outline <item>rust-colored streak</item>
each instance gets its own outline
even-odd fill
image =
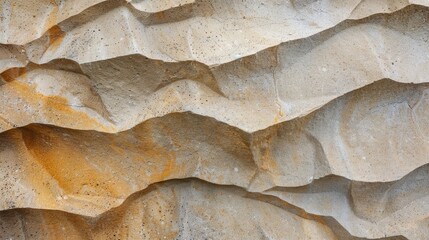
[[[1,77],[7,82],[11,82],[15,80],[17,78],[21,76],[25,76],[26,72],[27,74],[27,70],[24,66],[23,68],[12,68],[7,70],[0,74]]]
[[[49,14],[44,27],[45,31],[49,29],[53,26],[57,24],[57,17],[59,10],[58,4],[54,0],[50,0],[50,4],[52,8],[51,12]]]
[[[39,126],[31,126],[23,130],[23,139],[28,150],[31,154],[33,158],[48,174],[58,185],[65,194],[78,195],[92,195],[96,196],[101,195],[115,197],[122,197],[124,192],[128,194],[130,190],[124,182],[117,182],[114,184],[105,184],[115,177],[111,174],[106,174],[102,171],[98,170],[91,165],[91,161],[95,163],[101,160],[87,157],[89,154],[86,148],[80,147],[81,151],[76,151],[76,145],[65,141],[61,133],[45,127]],[[49,182],[49,179],[44,180]]]
[[[49,46],[50,50],[56,50],[61,44],[64,39],[65,35],[65,32],[57,25],[54,26],[48,30],[47,34],[49,38]]]
[[[57,125],[66,126],[72,127],[74,125],[80,128],[93,129],[99,129],[108,132],[115,131],[112,127],[103,125],[95,119],[90,116],[84,112],[78,111],[72,108],[66,98],[58,96],[47,96],[39,93],[31,86],[27,84],[20,81],[14,81],[7,84],[9,89],[8,91],[13,91],[17,96],[21,96],[25,102],[32,105],[36,105],[41,103],[45,106],[42,109],[41,114],[43,114],[48,121]],[[23,111],[22,114],[26,114]],[[79,119],[77,121],[73,119]]]

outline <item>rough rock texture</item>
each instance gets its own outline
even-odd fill
[[[0,201],[0,239],[406,239],[427,240],[429,235],[429,1],[425,0],[230,0],[0,0]]]

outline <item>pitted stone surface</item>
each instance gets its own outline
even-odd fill
[[[265,1],[231,0],[0,0],[0,216],[0,239],[319,239],[429,239],[429,129],[429,2],[425,0],[273,0]]]

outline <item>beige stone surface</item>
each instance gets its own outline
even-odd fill
[[[191,60],[200,62],[211,66],[231,61],[277,45],[283,42],[304,38],[334,26],[347,18],[359,1],[355,0],[344,1],[332,0],[297,2],[288,0],[259,2],[234,0],[226,2],[222,0],[205,0],[190,6],[186,5],[168,12],[152,15],[140,12],[129,6],[113,2],[107,2],[100,7],[104,11],[97,11],[93,14],[82,13],[57,25],[64,32],[61,41],[52,46],[46,43],[49,38],[49,34],[29,44],[27,48],[30,59],[35,62],[44,63],[57,58],[68,58],[80,63],[84,63],[137,53],[153,59],[157,59],[171,62]]]
[[[9,45],[0,45],[0,73],[1,73],[9,69],[20,68],[24,67],[27,65],[28,61],[26,56],[23,52],[25,51],[23,47],[19,48]]]
[[[373,14],[384,13],[391,13],[399,10],[409,5],[416,5],[429,6],[429,0],[362,0],[359,4],[353,11],[349,19],[361,19]]]
[[[55,32],[56,26],[59,23],[70,17],[75,15],[92,6],[106,0],[0,0],[0,7],[1,17],[0,26],[0,43],[5,44],[24,44],[40,37],[46,32]]]
[[[0,117],[17,126],[33,123],[47,123],[70,128],[83,129],[92,128],[99,131],[110,132],[125,131],[146,120],[175,112],[190,112],[211,117],[248,132],[252,132],[305,115],[319,108],[333,99],[353,90],[385,78],[400,82],[408,82],[419,83],[428,81],[429,69],[429,51],[428,36],[429,26],[425,21],[429,16],[429,12],[423,7],[411,7],[388,16],[374,16],[363,22],[347,22],[334,28],[305,39],[282,44],[274,48],[270,48],[257,54],[211,68],[198,62],[188,61],[177,63],[168,63],[151,59],[138,55],[132,55],[78,65],[71,61],[57,60],[45,65],[28,66],[24,69],[11,70],[2,74],[3,78],[20,80],[15,83],[0,87],[0,91],[7,92],[4,96],[13,107],[19,95],[13,92],[22,90],[22,84],[16,87],[17,82],[25,82],[34,86],[29,88],[28,92],[38,84],[35,76],[49,75],[51,85],[59,84],[65,85],[64,90],[72,92],[79,88],[79,95],[71,93],[55,95],[53,92],[50,97],[61,97],[69,105],[68,116],[59,120],[55,117],[34,115],[30,118],[15,117],[6,107],[4,113],[0,112]],[[81,108],[82,104],[73,104],[94,97],[99,98],[97,107]],[[73,118],[73,114],[84,115],[93,122],[89,127],[84,123],[78,124]],[[41,72],[40,68],[59,70],[55,73]],[[62,80],[74,76],[82,81]],[[6,125],[0,125],[2,131],[9,129]],[[29,114],[19,110],[15,114]],[[412,66],[416,71],[408,71]],[[55,111],[49,107],[49,112]]]
[[[195,3],[195,0],[166,0],[162,1],[152,0],[126,0],[131,3],[132,6],[139,10],[143,12],[152,13],[160,12],[168,10],[172,8],[180,7],[186,5]]]
[[[240,186],[251,192],[260,192],[277,186],[294,187],[310,184],[316,179],[333,174],[357,181],[382,182],[397,180],[415,169],[428,163],[428,135],[424,127],[428,124],[429,85],[425,84],[416,85],[395,83],[385,80],[348,94],[336,100],[306,117],[280,124],[253,134],[248,134],[236,128],[220,123],[213,119],[192,114],[173,114],[147,121],[130,130],[117,134],[73,130],[41,125],[35,125],[11,130],[1,134],[0,141],[4,147],[0,153],[4,170],[2,174],[0,185],[7,193],[0,203],[2,209],[33,207],[66,211],[83,215],[94,216],[119,205],[132,193],[145,188],[150,184],[170,179],[194,177],[218,184]]]
[[[327,239],[357,240],[364,238],[353,237],[331,218],[318,216],[309,214],[274,197],[260,194],[250,194],[237,187],[229,186],[219,186],[200,181],[194,180],[169,181],[152,185],[145,190],[137,193],[132,196],[121,206],[104,213],[95,219],[58,211],[27,209],[8,210],[0,213],[0,234],[3,238],[24,239],[27,235],[34,239],[55,239],[67,235],[67,239],[191,239],[195,238],[220,239],[240,239],[244,236],[250,239]],[[399,236],[378,239],[391,240],[404,240]],[[45,229],[44,224],[50,225]]]
[[[0,0],[0,174],[0,239],[410,239],[429,240],[429,129],[429,2],[425,0],[274,0],[262,1],[240,0]]]
[[[352,234],[358,236],[372,238],[377,238],[389,236],[402,235],[410,239],[427,239],[429,235],[428,220],[427,214],[428,210],[428,196],[429,166],[425,165],[395,182],[381,183],[354,182],[343,178],[331,176],[318,180],[307,186],[295,188],[275,188],[263,193],[276,196],[289,203],[299,207],[311,214],[315,214],[325,216],[332,216]]]
[[[185,181],[168,182],[152,186],[147,189],[132,196],[124,205],[103,214],[97,218],[87,218],[56,211],[44,211],[26,210],[8,211],[0,213],[0,234],[3,238],[24,239],[24,236],[32,236],[32,239],[52,239],[60,237],[64,234],[68,234],[69,239],[196,239],[233,239],[240,235],[250,239],[336,239],[335,233],[328,227],[314,220],[303,218],[270,203],[247,197],[247,193],[241,189],[234,187],[221,187],[195,180]],[[42,223],[49,224],[50,228],[43,228]],[[13,233],[4,229],[15,229]]]

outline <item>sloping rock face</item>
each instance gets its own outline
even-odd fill
[[[0,239],[354,239],[429,239],[429,0],[267,0],[0,0],[0,213]]]

